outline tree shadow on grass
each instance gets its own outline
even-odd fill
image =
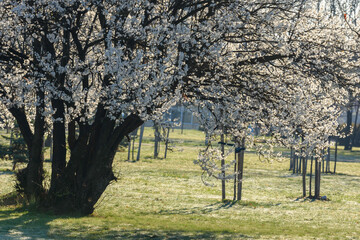
[[[136,239],[175,239],[185,240],[190,239],[252,239],[253,237],[241,234],[237,234],[225,232],[219,232],[203,231],[199,232],[168,230],[157,230],[135,229],[130,229],[122,228],[118,230],[112,230],[105,227],[91,226],[96,228],[96,230],[92,229],[87,225],[68,228],[61,225],[51,225],[50,223],[56,219],[67,218],[76,218],[81,216],[72,216],[56,215],[44,213],[31,209],[24,208],[4,209],[0,209],[0,240],[39,240],[62,239]],[[214,205],[212,208],[231,207],[232,203],[226,203],[219,206]]]
[[[139,230],[137,231],[131,231],[113,232],[109,232],[108,236],[104,236],[100,239],[129,239],[144,240],[148,239],[165,240],[184,240],[197,239],[195,240],[204,239],[254,239],[253,237],[241,234],[230,234],[226,232],[222,233],[202,232],[194,233],[179,231],[157,231]],[[96,237],[94,238],[90,237],[90,239],[97,239]]]
[[[54,214],[49,212],[45,212],[39,209],[32,205],[23,206],[4,203],[0,205],[0,240],[19,240],[29,240],[68,239],[68,237],[64,236],[61,233],[60,237],[54,237],[50,235],[50,222],[57,219],[79,218],[83,216],[76,213],[65,215]]]
[[[64,230],[60,228],[52,231],[54,235],[59,236],[61,235],[64,238],[55,237],[55,239],[85,239],[89,240],[102,239],[137,239],[135,240],[143,239],[170,240],[175,240],[206,239],[254,239],[254,237],[242,234],[237,234],[225,232],[212,232],[208,231],[194,232],[185,231],[167,230],[151,230],[141,229],[127,230],[125,229],[116,231],[112,230],[93,232],[88,232],[85,230],[81,230],[76,234],[82,237],[71,237],[75,231]]]
[[[215,212],[220,210],[229,209],[233,207],[233,206],[237,206],[255,208],[259,207],[264,208],[268,208],[279,204],[248,201],[235,201],[227,200],[224,202],[219,202],[215,203],[202,207],[197,207],[187,208],[168,210],[162,210],[158,213],[160,214],[169,215],[174,215],[179,214],[183,215],[198,214],[205,214]]]
[[[39,213],[22,207],[20,208],[10,209],[4,210],[0,209],[0,239],[4,240],[21,239],[31,240],[46,239],[52,239],[47,235],[49,228],[48,223],[58,217]]]
[[[345,177],[358,178],[356,179],[357,181],[359,177],[360,179],[360,176],[358,175],[349,174],[345,173],[340,173],[336,172],[335,174],[331,173],[333,174],[327,174],[330,176],[336,176]]]
[[[180,209],[164,210],[159,211],[159,214],[170,215],[180,214],[184,215],[195,214],[204,214],[214,212],[222,209],[226,209],[230,208],[236,204],[238,202],[234,201],[227,201],[225,202],[219,202],[208,205],[201,207],[184,208]]]

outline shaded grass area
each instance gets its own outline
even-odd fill
[[[288,161],[279,162],[275,161],[271,164],[260,162],[255,154],[247,152],[245,156],[245,166],[243,188],[243,201],[231,202],[233,182],[227,182],[227,201],[221,202],[220,184],[214,181],[215,187],[204,186],[201,180],[201,169],[193,163],[200,148],[184,144],[170,152],[167,159],[152,159],[153,145],[149,143],[142,148],[142,159],[138,162],[126,162],[127,152],[119,152],[116,157],[114,167],[119,179],[108,187],[92,216],[82,217],[74,215],[61,216],[42,213],[29,208],[17,208],[13,206],[0,206],[0,239],[358,239],[360,235],[360,194],[358,190],[360,186],[360,164],[340,162],[337,167],[338,175],[323,175],[321,195],[325,195],[332,201],[310,201],[302,198],[301,176],[291,174],[288,170]],[[12,192],[13,174],[0,174],[0,195]],[[200,143],[200,139],[195,130],[191,137]],[[7,169],[6,162],[0,162],[0,169]]]

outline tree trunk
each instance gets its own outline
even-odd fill
[[[154,136],[155,134],[154,139],[154,158],[157,158],[159,154],[160,148],[160,134],[159,125],[155,123],[154,124]]]
[[[293,173],[294,175],[296,171],[296,151],[293,151],[292,159],[293,165],[293,169],[292,167]]]
[[[352,135],[351,138],[351,146],[352,148],[355,144],[355,140],[357,133],[358,128],[357,127],[357,123],[359,111],[359,103],[357,103],[357,105],[354,124]]]
[[[313,162],[313,156],[311,156],[311,162],[310,169],[309,184],[309,196],[311,199],[312,195],[312,178]]]
[[[143,124],[142,120],[134,115],[128,116],[120,126],[116,126],[115,122],[100,114],[96,118],[95,122],[92,126],[80,125],[80,135],[71,149],[70,159],[62,174],[58,178],[58,182],[51,182],[57,186],[50,186],[57,190],[49,193],[47,207],[51,208],[60,213],[78,211],[84,214],[89,214],[93,212],[95,205],[110,182],[116,179],[112,170],[113,160],[117,150],[118,146],[122,139]]]
[[[321,157],[322,161],[322,173],[325,173],[324,167],[325,165],[325,149],[323,149],[322,152],[322,159]]]
[[[131,151],[131,146],[132,142],[130,138],[128,140],[128,152],[127,161],[130,161]]]
[[[350,133],[352,122],[352,111],[351,109],[347,111],[347,123],[345,129],[344,128],[345,134],[349,135],[344,139],[344,150],[351,150],[351,135],[350,137],[351,131]]]
[[[334,161],[334,169],[333,174],[337,173],[336,172],[337,157],[338,143],[338,138],[336,138],[335,146]]]
[[[237,196],[237,174],[234,175],[234,179],[233,194],[233,201],[235,201]],[[237,172],[237,166],[238,158],[238,154],[235,150],[235,157],[234,172],[235,173]]]
[[[140,159],[140,154],[142,142],[144,130],[145,125],[143,124],[141,127],[139,140],[139,144],[138,149],[136,161],[139,161]]]
[[[237,153],[238,151],[238,155],[237,174],[237,200],[241,200],[242,198],[242,189],[243,171],[244,158],[245,148],[245,139],[243,138],[241,142],[238,143],[239,147]]]
[[[165,144],[165,148],[164,159],[168,158],[167,157],[167,153],[168,149],[169,139],[170,127],[165,128],[167,129],[166,138]]]
[[[327,149],[326,165],[326,173],[331,173],[330,168],[330,161],[331,155],[330,142],[330,138],[329,141],[329,145]]]
[[[60,184],[56,183],[59,181],[59,177],[62,175],[66,165],[66,144],[65,125],[64,121],[55,121],[53,124],[53,151],[52,168],[50,193],[56,192],[56,187]],[[54,100],[52,104],[56,111],[54,118],[57,119],[64,119],[64,111],[65,111],[63,103],[61,100]]]
[[[290,149],[290,164],[289,171],[293,170],[294,166],[293,156],[294,154],[294,150],[292,146]]]
[[[302,165],[302,181],[303,185],[302,183],[303,187],[303,197],[306,197],[306,178],[307,162],[307,157],[305,158],[306,157],[302,157],[303,162]]]
[[[184,109],[185,111],[183,104],[181,107],[181,134],[183,134],[184,124],[184,116],[185,112]]]
[[[226,197],[225,179],[225,171],[224,169],[225,161],[224,157],[225,153],[225,143],[224,134],[221,134],[221,166],[221,171],[222,177],[221,181],[222,191],[222,201],[224,201]]]
[[[321,164],[322,160],[317,158],[315,161],[315,193],[314,197],[317,199],[321,198],[320,197],[320,188],[321,172]]]
[[[44,107],[44,102],[40,100],[39,105],[36,109],[36,112],[34,126],[34,134],[32,131],[26,117],[24,109],[14,108],[8,109],[16,119],[22,134],[26,143],[29,154],[29,161],[26,167],[18,172],[16,175],[17,179],[16,189],[21,192],[24,192],[28,200],[33,201],[38,201],[42,200],[45,192],[43,185],[44,176],[43,163],[43,156],[44,128],[45,123],[44,119],[42,115],[42,110]],[[44,99],[43,92],[39,91],[37,93],[40,99]]]

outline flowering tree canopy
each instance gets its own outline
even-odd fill
[[[203,1],[173,0],[137,0],[129,1],[107,0],[40,0],[5,0],[0,2],[0,99],[3,124],[9,124],[10,119],[16,119],[26,142],[30,158],[28,166],[18,173],[19,187],[28,196],[58,210],[80,209],[83,213],[92,213],[94,205],[110,182],[115,179],[112,170],[112,162],[119,143],[128,134],[149,119],[159,119],[163,112],[182,99],[201,109],[205,107],[213,113],[214,121],[208,121],[208,129],[225,128],[239,136],[249,123],[255,122],[288,135],[299,128],[314,140],[321,131],[328,135],[333,128],[324,127],[330,117],[330,127],[334,122],[337,103],[341,103],[338,92],[355,83],[356,51],[356,43],[340,25],[342,21],[314,14],[315,2],[294,0],[265,0],[253,3],[243,0],[207,0]],[[48,129],[52,133],[54,142],[51,183],[49,191],[43,188],[42,148],[44,135]]]

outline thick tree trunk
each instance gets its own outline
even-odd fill
[[[43,185],[44,174],[43,165],[43,153],[44,131],[44,127],[45,123],[42,114],[42,108],[44,107],[44,103],[40,101],[40,105],[37,107],[34,125],[34,134],[31,130],[25,114],[25,109],[14,108],[8,109],[16,119],[27,146],[29,154],[29,162],[26,168],[20,170],[17,174],[17,182],[16,187],[19,192],[24,192],[28,200],[33,201],[40,201],[43,197],[45,192]],[[38,96],[43,100],[43,93],[38,91]]]
[[[94,206],[112,180],[116,180],[112,170],[112,166],[116,151],[121,140],[137,128],[143,124],[142,120],[134,115],[128,116],[120,126],[116,126],[115,122],[104,116],[98,116],[93,126],[80,125],[80,134],[72,148],[69,161],[63,172],[60,175],[57,182],[51,182],[57,186],[50,186],[57,191],[49,192],[49,198],[48,206],[58,212],[68,212],[79,211],[84,214],[90,214],[94,211]]]
[[[52,164],[51,185],[50,192],[56,192],[56,188],[59,184],[58,183],[60,176],[62,175],[66,165],[66,142],[65,129],[65,125],[64,121],[57,121],[53,123],[53,155]],[[53,103],[53,107],[57,110],[54,117],[60,119],[64,119],[64,106],[62,102],[54,99]]]

